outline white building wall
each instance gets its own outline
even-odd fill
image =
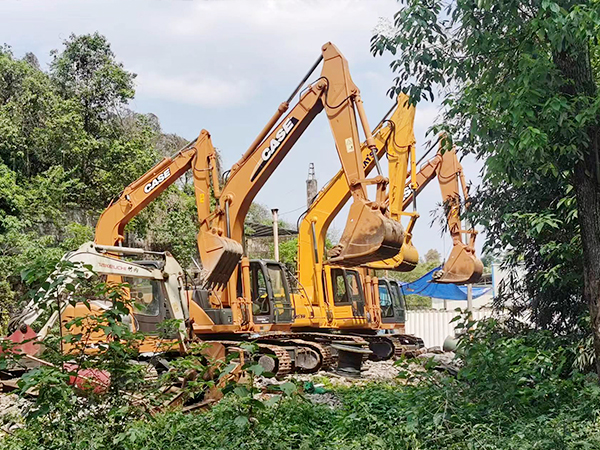
[[[455,312],[456,308],[465,309],[467,306],[467,300],[447,300],[435,298],[432,298],[432,308],[440,310],[444,309]],[[491,307],[493,298],[492,293],[492,289],[489,292],[485,294],[473,299],[473,308],[476,309]]]
[[[450,321],[459,314],[457,311],[449,310],[443,310],[429,309],[427,310],[411,310],[407,311],[406,329],[407,334],[411,334],[421,338],[424,342],[426,347],[433,347],[437,346],[442,347],[443,343],[447,336],[454,336],[454,332],[457,322]],[[493,310],[487,308],[472,311],[473,319],[478,320],[492,316]]]

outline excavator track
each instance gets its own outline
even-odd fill
[[[296,364],[295,369],[301,373],[314,373],[320,370],[328,370],[334,365],[335,359],[330,349],[325,345],[314,342],[301,339],[290,339],[279,342],[284,343],[289,343],[295,346],[309,348],[319,355],[319,363],[312,367],[300,367]]]
[[[285,347],[271,344],[253,342],[258,346],[260,356],[258,361],[267,371],[272,373],[277,377],[282,377],[292,372],[292,360]],[[233,346],[238,347],[241,343],[240,341],[218,340],[211,340],[203,342],[213,342],[223,344],[226,348]],[[275,356],[275,359],[270,356],[271,354]]]
[[[264,364],[264,358],[267,357],[273,359],[269,356],[267,356],[267,351],[275,355],[276,359],[276,363],[275,370],[269,371],[274,374],[278,377],[284,376],[292,372],[293,365],[292,364],[292,360],[286,348],[281,346],[266,344],[262,344],[258,343],[259,349],[263,355],[259,360],[260,364]]]
[[[416,352],[419,352],[420,350],[425,348],[424,341],[420,338],[410,335],[390,335],[388,337],[394,345],[394,353],[396,357],[409,356],[414,356]]]
[[[322,369],[327,370],[335,366],[338,361],[338,356],[336,351],[332,351],[331,343],[352,343],[352,345],[365,349],[369,349],[369,343],[361,336],[349,334],[338,334],[315,332],[292,332],[283,334],[267,334],[261,337],[261,341],[270,340],[278,343],[286,341],[292,342],[296,345],[300,345],[310,347],[319,353],[321,357],[322,363],[319,368],[312,369],[309,373],[317,371]]]
[[[361,335],[359,336],[369,343],[369,348],[374,352],[367,358],[373,361],[382,361],[390,359],[395,356],[396,349],[396,345],[390,337],[382,335]]]

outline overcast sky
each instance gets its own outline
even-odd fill
[[[369,51],[369,40],[381,18],[391,19],[401,5],[393,0],[246,0],[198,1],[181,0],[143,1],[5,0],[0,3],[0,41],[10,45],[18,58],[30,50],[38,57],[43,68],[47,68],[50,50],[61,48],[62,42],[72,33],[80,34],[98,31],[107,37],[118,59],[129,70],[138,74],[135,100],[131,104],[132,109],[142,113],[151,112],[159,117],[164,132],[175,133],[191,140],[204,128],[211,132],[214,145],[221,151],[226,169],[236,162],[278,107],[289,95],[320,54],[321,44],[332,41],[348,59],[353,79],[360,89],[370,123],[373,128],[393,103],[386,93],[394,78],[389,68],[390,56],[374,58]],[[340,165],[326,118],[323,114],[316,118],[259,194],[256,200],[271,208],[278,208],[283,219],[293,224],[306,207],[305,183],[309,163],[314,161],[320,189],[339,169]],[[439,223],[432,226],[431,212],[437,208],[441,200],[437,183],[432,182],[418,198],[418,209],[422,217],[416,224],[414,243],[422,256],[432,247],[447,255],[452,247],[450,237],[442,236]],[[417,108],[415,128],[418,156],[424,152],[425,132],[437,117],[437,106],[422,102]],[[463,160],[467,178],[478,185],[480,163]],[[343,210],[333,224],[339,235],[344,226],[347,209]]]

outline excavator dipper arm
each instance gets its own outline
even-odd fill
[[[437,177],[439,182],[444,206],[446,208],[448,228],[453,241],[453,248],[441,271],[435,274],[435,281],[439,283],[468,284],[477,282],[481,277],[483,270],[483,264],[475,255],[475,238],[477,233],[474,229],[462,230],[460,215],[461,202],[459,188],[459,179],[461,184],[464,200],[468,201],[468,191],[463,173],[463,169],[454,149],[443,153],[440,152],[424,164],[411,182],[415,189],[411,189],[408,182],[403,202],[403,208],[407,208],[413,201],[414,196],[419,194],[427,185],[430,181]],[[463,243],[462,234],[469,234],[469,240],[467,244]]]
[[[285,101],[238,163],[234,165],[220,197],[217,212],[207,219],[201,233],[207,236],[211,234],[224,235],[238,242],[243,240],[244,221],[252,201],[276,168],[316,116],[322,111],[326,112],[349,189],[354,201],[341,241],[341,250],[336,257],[337,262],[355,265],[359,263],[382,259],[398,253],[403,242],[404,234],[401,224],[384,216],[384,191],[388,182],[383,176],[371,181],[365,178],[356,116],[358,112],[368,146],[376,149],[364,112],[358,89],[351,79],[347,61],[333,44],[327,42],[322,49],[323,64],[320,78],[303,90],[297,104],[278,122],[289,106]],[[231,277],[231,266],[224,264],[209,275],[209,284],[221,284],[229,279],[229,289],[235,292],[236,277]],[[370,182],[378,184],[378,202],[368,200],[366,187]]]
[[[101,245],[122,245],[124,238],[124,229],[127,223],[186,172],[192,168],[198,215],[200,222],[210,214],[211,175],[212,173],[212,188],[215,194],[219,194],[219,182],[216,167],[216,151],[212,145],[210,134],[203,129],[198,138],[174,156],[165,158],[137,180],[125,188],[120,197],[115,201],[102,213],[96,226],[95,243]],[[236,265],[242,255],[242,248],[239,242],[220,236],[212,236],[210,240],[198,241],[200,252],[204,258],[202,262],[205,268],[209,269],[224,261],[234,261]]]
[[[320,191],[313,201],[300,223],[299,230],[298,257],[298,271],[301,284],[312,287],[314,297],[318,297],[322,284],[320,280],[324,254],[326,233],[332,221],[351,196],[345,176],[344,171],[340,170]],[[397,103],[375,129],[373,133],[376,146],[376,156],[381,158],[394,147],[395,171],[390,170],[390,197],[394,188],[397,192],[393,193],[401,198],[407,175],[407,169],[410,151],[415,142],[413,128],[415,108],[406,104],[407,96],[400,95]],[[414,268],[418,261],[418,253],[410,243],[407,244],[406,239],[409,235],[405,233],[405,242],[402,247],[400,264],[406,271]],[[361,147],[362,165],[366,174],[370,173],[375,167],[375,161],[372,151],[365,142]]]

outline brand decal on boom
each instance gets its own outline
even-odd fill
[[[298,119],[291,117],[284,122],[279,130],[275,134],[274,138],[270,140],[270,144],[261,151],[261,159],[249,181],[254,181],[283,142],[287,137],[298,122]]]
[[[150,182],[145,185],[144,188],[144,192],[148,194],[160,184],[163,182],[171,175],[170,168],[167,168],[165,171],[160,174]]]

